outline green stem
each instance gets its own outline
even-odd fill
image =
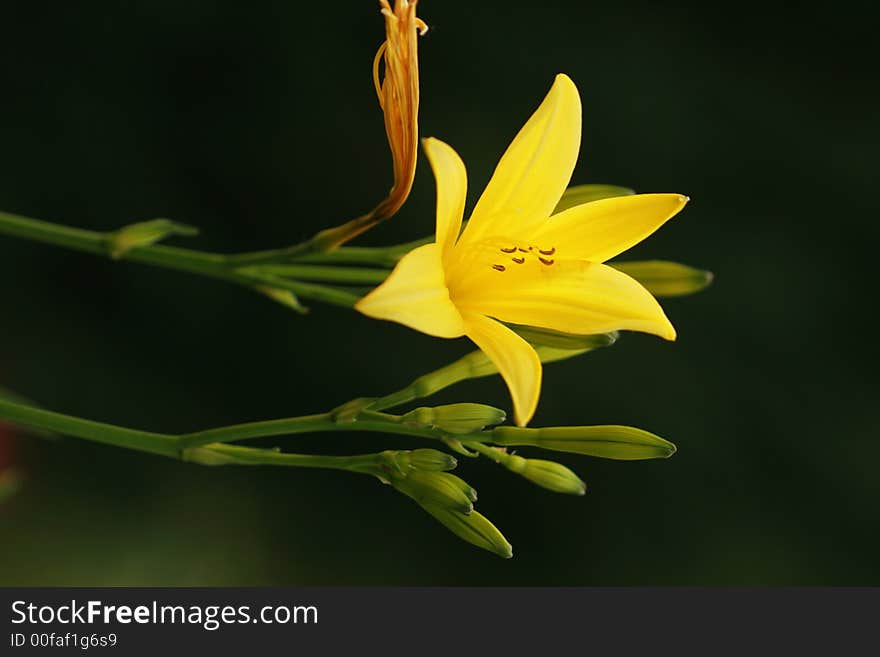
[[[172,435],[141,431],[83,419],[41,409],[0,398],[0,418],[22,426],[48,430],[100,443],[205,465],[270,465],[333,469],[375,475],[379,474],[385,453],[346,456],[282,453],[277,450],[228,445],[226,442],[251,438],[313,431],[360,430],[426,435],[427,433],[395,424],[394,416],[381,417],[358,427],[334,424],[330,414],[324,414],[266,422],[259,422],[181,435]]]
[[[482,351],[476,350],[449,364],[417,378],[407,386],[395,392],[370,402],[368,409],[375,411],[379,411],[395,407],[422,398],[430,396],[441,390],[454,384],[468,379],[484,377],[496,373],[497,369]]]
[[[260,270],[274,276],[289,277],[299,280],[310,281],[321,281],[351,284],[367,284],[374,285],[383,282],[389,275],[389,269],[349,267],[317,266],[294,264],[292,265],[267,265],[260,267]]]
[[[213,443],[225,443],[261,437],[340,431],[389,433],[438,440],[443,440],[451,437],[449,433],[434,428],[401,422],[400,416],[363,410],[353,421],[338,422],[332,413],[320,414],[242,424],[207,430],[179,436],[180,446],[184,448],[191,448]]]
[[[92,421],[41,409],[0,398],[0,417],[24,426],[48,430],[92,441],[173,458],[180,458],[180,448],[177,438],[169,435],[140,431]]]
[[[356,294],[330,286],[286,280],[255,269],[239,269],[234,266],[235,256],[225,255],[160,245],[151,245],[134,248],[124,254],[124,259],[160,267],[177,270],[223,280],[251,288],[267,285],[289,290],[300,297],[344,307],[351,307],[360,297]],[[110,257],[109,234],[68,227],[0,211],[0,234],[4,234],[106,257]],[[312,267],[313,274],[320,268]]]
[[[332,414],[325,413],[306,416],[255,422],[210,429],[182,435],[178,437],[179,443],[182,448],[189,448],[216,442],[223,443],[254,438],[296,434],[337,429],[340,427],[334,423]]]
[[[332,413],[328,413],[235,425],[180,435],[146,432],[83,419],[42,409],[0,398],[0,418],[27,427],[47,430],[109,445],[156,454],[176,459],[195,460],[187,457],[186,451],[203,447],[213,450],[220,444],[262,437],[336,431],[377,432],[440,440],[448,438],[449,434],[439,429],[403,422],[401,417],[382,413],[365,411],[355,421],[337,422]],[[302,459],[302,463],[308,463],[310,459]],[[322,462],[313,459],[315,464]]]
[[[379,453],[348,456],[331,456],[284,453],[273,450],[246,447],[216,443],[196,448],[190,448],[183,451],[182,460],[206,465],[270,465],[294,467],[332,469],[376,475],[380,472],[383,454]]]
[[[293,263],[361,264],[366,265],[375,265],[387,267],[393,267],[403,253],[398,253],[399,245],[385,248],[369,247],[340,247],[331,251],[316,253],[310,253],[288,258],[287,261]]]

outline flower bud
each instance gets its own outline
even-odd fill
[[[171,235],[193,236],[199,233],[196,228],[164,219],[155,219],[125,226],[111,234],[108,238],[111,258],[120,259],[125,253],[134,248],[151,245]]]
[[[460,403],[433,407],[421,407],[413,410],[403,416],[403,422],[433,427],[455,434],[467,434],[477,432],[488,426],[492,426],[502,423],[506,417],[506,413],[502,410],[486,405],[471,403]]]
[[[455,476],[447,473],[413,470],[405,475],[393,478],[391,483],[396,488],[416,501],[423,506],[431,506],[453,510],[463,514],[470,514],[473,509],[473,502],[476,498],[476,492],[466,482]]]
[[[457,466],[457,460],[451,455],[441,451],[427,448],[421,448],[409,452],[408,458],[410,466],[416,470],[429,471],[446,471],[455,469]]]
[[[512,329],[522,337],[534,345],[541,345],[555,348],[561,350],[591,350],[612,345],[616,342],[618,336],[617,332],[583,335],[566,333],[549,329],[527,326],[511,325]]]
[[[504,558],[511,558],[513,554],[511,545],[494,525],[486,518],[477,511],[465,515],[446,508],[429,505],[422,505],[424,509],[460,538],[476,546],[494,553]]]
[[[534,459],[527,459],[515,455],[511,455],[506,459],[502,461],[505,467],[544,488],[559,493],[578,495],[584,495],[586,491],[586,484],[574,473],[566,467],[556,462]]]
[[[714,276],[711,272],[668,261],[653,260],[651,261],[623,262],[613,262],[609,265],[633,278],[643,285],[651,294],[657,297],[672,297],[688,295],[703,290],[712,283]]]
[[[506,446],[533,446],[545,449],[619,460],[638,460],[670,457],[677,450],[674,444],[649,432],[632,427],[608,425],[598,426],[551,427],[545,428],[497,427],[492,431],[492,442]]]

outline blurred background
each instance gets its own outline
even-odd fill
[[[409,500],[365,476],[271,468],[203,468],[71,439],[48,441],[3,430],[0,457],[25,477],[20,490],[0,505],[0,583],[32,585],[293,585],[312,584],[735,585],[880,584],[875,558],[880,550],[876,342],[872,325],[877,294],[869,263],[876,255],[876,69],[871,18],[856,5],[810,10],[760,4],[542,2],[538,3],[422,1],[420,12],[432,29],[422,41],[422,132],[452,143],[469,166],[471,207],[504,149],[562,70],[580,86],[584,107],[584,139],[574,183],[602,182],[691,196],[685,212],[625,257],[671,259],[715,271],[717,283],[703,294],[663,302],[680,335],[677,343],[626,333],[615,347],[547,367],[541,405],[533,425],[629,423],[675,441],[680,451],[669,461],[615,462],[560,455],[590,486],[584,499],[553,495],[483,460],[461,464],[459,473],[480,491],[479,507],[514,544],[515,558],[506,562],[457,540]],[[144,0],[124,3],[4,3],[0,49],[0,209],[98,231],[161,215],[200,227],[203,235],[177,244],[225,252],[285,246],[372,208],[391,185],[391,167],[371,78],[371,60],[385,33],[375,1],[320,3]],[[444,341],[317,303],[305,318],[248,291],[218,282],[0,236],[3,319],[0,331],[0,383],[53,410],[148,430],[175,432],[325,410],[352,397],[388,393],[471,349],[464,340]],[[357,243],[388,244],[422,237],[433,230],[434,183],[422,157],[413,196],[398,216]],[[294,439],[303,451],[329,442],[341,454],[417,444],[388,436],[341,435]],[[507,392],[497,376],[447,389],[435,402],[479,401],[509,407]]]

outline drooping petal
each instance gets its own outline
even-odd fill
[[[450,300],[445,281],[439,245],[433,243],[416,248],[401,259],[386,281],[358,302],[354,308],[372,318],[394,321],[435,337],[452,338],[464,335],[465,327],[460,313]]]
[[[578,155],[581,136],[581,104],[577,89],[568,76],[561,74],[556,77],[550,92],[507,149],[480,199],[462,236],[461,242],[473,243],[490,236],[528,234],[549,217],[569,183]]]
[[[475,313],[464,315],[467,336],[493,361],[507,385],[512,398],[516,423],[520,426],[526,425],[534,414],[540,394],[542,375],[541,361],[533,347],[511,330],[493,319]]]
[[[582,261],[562,261],[545,258],[546,265],[535,257],[524,257],[525,263],[508,265],[504,271],[491,270],[468,286],[454,291],[455,302],[464,316],[479,312],[505,322],[551,329],[574,334],[593,334],[621,330],[631,330],[651,333],[669,340],[675,339],[675,331],[656,299],[637,281],[607,265]],[[504,284],[504,289],[484,283],[494,274],[499,285]]]
[[[594,262],[603,262],[625,251],[646,238],[682,209],[689,199],[679,194],[639,194],[603,199],[573,207],[553,216],[531,236],[531,241],[545,249],[555,248],[561,258],[588,260]]]
[[[465,166],[458,154],[447,144],[435,138],[427,138],[423,140],[423,147],[433,170],[437,189],[436,220],[436,240],[444,257],[454,245],[461,229],[467,189],[467,176]]]

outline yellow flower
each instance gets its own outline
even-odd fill
[[[467,180],[464,164],[453,149],[436,138],[422,141],[435,175],[437,187],[436,242],[419,247],[404,256],[386,281],[355,305],[359,311],[371,317],[395,321],[432,336],[454,338],[466,335],[496,364],[511,393],[517,425],[523,426],[532,418],[540,395],[542,366],[534,347],[501,322],[539,327],[575,334],[592,334],[624,329],[642,331],[674,341],[676,332],[655,299],[638,281],[602,263],[640,242],[680,210],[689,199],[679,194],[641,194],[594,201],[551,215],[570,180],[580,148],[581,106],[577,88],[567,76],[559,74],[546,98],[506,150],[462,233]]]

